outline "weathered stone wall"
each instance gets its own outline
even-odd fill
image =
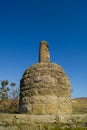
[[[66,114],[70,114],[72,111],[71,98],[70,100],[71,94],[70,82],[68,78],[61,67],[56,64],[52,63],[39,63],[37,64],[32,66],[27,69],[24,74],[21,81],[20,86],[21,91],[20,96],[20,101],[19,108],[20,112],[27,112],[31,114]]]

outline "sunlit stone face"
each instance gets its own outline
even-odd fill
[[[39,55],[39,62],[49,62],[50,60],[50,56],[48,44],[46,41],[42,41],[40,44]]]

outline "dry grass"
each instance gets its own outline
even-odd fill
[[[82,114],[87,113],[87,98],[75,98],[77,99],[72,99],[72,101],[73,113]]]
[[[0,112],[11,113],[18,113],[18,100],[1,100],[0,103]]]

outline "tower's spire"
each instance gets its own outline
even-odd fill
[[[50,57],[48,43],[45,41],[41,41],[40,45],[39,54],[39,62],[49,62],[50,61]]]

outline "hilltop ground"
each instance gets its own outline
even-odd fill
[[[6,100],[0,101],[0,130],[61,130],[60,126],[61,127],[66,129],[63,130],[87,130],[87,98],[75,98],[77,99],[72,99],[73,113],[72,115],[61,115],[57,116],[53,115],[37,115],[21,114],[17,114],[18,112],[18,100]],[[9,114],[12,113],[14,114]]]
[[[72,99],[72,101],[73,113],[78,114],[82,114],[87,113],[87,98],[85,98],[81,97],[83,98],[78,98]]]

